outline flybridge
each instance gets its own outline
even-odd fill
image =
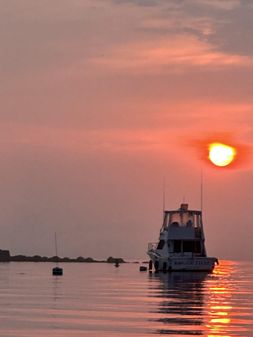
[[[202,213],[201,211],[193,210],[188,210],[188,204],[181,204],[181,207],[177,210],[165,211],[164,214],[164,220],[163,225],[161,230],[167,229],[170,228],[185,227],[190,228],[197,228],[201,229],[202,227]]]

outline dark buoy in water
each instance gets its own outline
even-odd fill
[[[145,266],[140,266],[139,270],[142,271],[147,271],[147,267]]]
[[[62,276],[63,274],[63,268],[59,267],[58,264],[58,258],[57,245],[57,241],[56,232],[55,235],[55,243],[56,259],[56,268],[55,266],[52,270],[52,275],[57,276]]]
[[[115,265],[116,268],[120,267],[118,266],[120,265],[118,260],[116,260]]]
[[[57,266],[53,268],[52,271],[52,275],[56,276],[60,276],[63,275],[63,269]]]

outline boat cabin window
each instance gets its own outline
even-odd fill
[[[193,248],[195,248],[194,252],[197,253],[201,253],[201,246],[200,241],[195,241],[195,247]]]
[[[174,240],[174,252],[176,253],[180,253],[181,251],[181,240]]]
[[[185,253],[190,252],[200,254],[201,252],[201,246],[200,241],[192,240],[174,240],[174,250],[173,248],[174,253],[181,253],[181,252]]]
[[[183,241],[183,252],[187,253],[188,252],[199,253],[201,252],[200,243],[199,241],[190,241],[186,240],[188,241]]]
[[[195,244],[194,246],[195,242],[193,241],[183,241],[183,252],[194,252],[194,248]]]
[[[157,249],[162,250],[164,246],[165,242],[164,240],[160,240],[158,244]]]

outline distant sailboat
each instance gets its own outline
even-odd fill
[[[57,241],[57,237],[55,232],[55,244],[56,260],[57,258],[56,263],[56,268],[55,266],[52,270],[52,274],[55,276],[59,276],[63,275],[63,268],[59,267],[58,264],[58,256]]]

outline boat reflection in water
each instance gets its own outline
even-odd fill
[[[161,299],[155,312],[158,317],[153,319],[153,321],[161,323],[161,327],[155,333],[177,336],[203,335],[205,322],[204,311],[205,283],[209,273],[203,272],[172,272],[170,273],[166,273],[150,274],[150,288],[150,295]]]
[[[253,269],[249,269],[249,264],[245,264],[245,271],[242,263],[230,261],[223,261],[212,273],[190,272],[154,273],[149,275],[149,295],[155,305],[152,309],[153,316],[150,320],[154,325],[153,327],[156,334],[171,335],[175,337],[180,336],[194,336],[198,335],[208,337],[230,337],[234,336],[241,337],[253,337],[253,315],[251,309],[253,305],[253,287],[252,283],[253,275]]]

